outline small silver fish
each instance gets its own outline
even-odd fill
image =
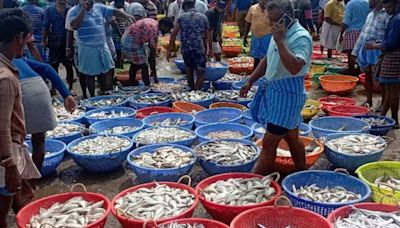
[[[116,126],[111,128],[110,128],[100,132],[100,133],[105,134],[122,134],[134,131],[139,127],[131,126]]]
[[[361,118],[361,120],[365,121],[371,125],[372,126],[384,126],[388,125],[388,123],[385,118],[374,117],[370,117],[368,118]]]
[[[103,154],[116,153],[121,151],[125,149],[130,145],[130,141],[124,138],[114,136],[100,135],[93,138],[87,139],[82,141],[75,145],[71,147],[72,152],[80,154],[93,155]]]
[[[224,75],[225,76],[220,79],[216,81],[219,82],[229,82],[229,83],[242,81],[246,79],[246,76],[245,75],[241,75],[229,73],[228,73]]]
[[[163,225],[157,228],[205,228],[207,227],[202,224],[196,223],[192,224],[188,224],[188,223],[185,224],[175,222],[171,223],[167,225]]]
[[[178,118],[177,119],[171,118],[167,118],[161,121],[155,121],[151,123],[151,125],[159,127],[167,127],[180,126],[184,125],[188,123],[188,121]]]
[[[376,184],[383,184],[378,186],[381,188],[390,190],[392,189],[396,191],[400,191],[400,179],[397,178],[389,175],[385,173],[384,175],[376,178],[374,182]]]
[[[111,106],[116,106],[121,104],[125,102],[125,98],[119,97],[111,97],[102,99],[98,100],[94,100],[86,99],[80,101],[80,104],[85,107],[94,107],[99,108]]]
[[[248,93],[247,97],[245,98],[240,97],[240,91],[238,90],[224,90],[216,91],[215,94],[217,100],[222,101],[243,101],[248,100],[253,98],[257,88],[256,86],[253,86]]]
[[[71,113],[67,111],[63,105],[56,105],[52,107],[57,121],[71,121],[78,118],[82,117],[85,113],[82,109],[77,108]]]
[[[307,199],[315,202],[332,203],[343,203],[359,199],[361,198],[361,195],[348,190],[340,186],[332,187],[333,188],[325,187],[321,188],[314,184],[311,185],[302,186],[296,187],[294,184],[292,187],[292,192],[296,195],[301,198]]]
[[[119,112],[114,111],[116,110],[113,110],[109,111],[105,111],[95,112],[91,114],[88,116],[89,118],[102,119],[120,118],[125,117],[127,117],[132,114],[130,113],[121,111]]]
[[[330,140],[326,142],[326,146],[331,149],[342,153],[351,154],[370,154],[386,148],[387,144],[380,136],[376,136],[367,134],[361,134],[357,135],[348,135]]]
[[[195,137],[194,133],[188,130],[185,130],[174,127],[157,127],[155,128],[145,129],[141,131],[135,136],[134,141],[142,145],[152,144],[173,142],[185,140]]]
[[[132,156],[131,159],[133,162],[140,166],[146,167],[157,168],[176,168],[184,166],[188,164],[194,160],[193,154],[189,152],[186,152],[181,149],[168,146],[164,146],[166,147],[161,147],[152,152],[144,152],[138,155]]]
[[[209,132],[206,136],[206,138],[214,140],[223,139],[241,139],[243,136],[241,132],[239,131],[234,131],[227,130],[223,131],[217,131]]]
[[[211,93],[202,91],[188,91],[190,92],[185,92],[173,93],[172,96],[174,100],[179,101],[195,102],[200,101],[207,99],[211,99],[215,96]]]
[[[165,102],[171,99],[171,96],[167,94],[139,94],[138,96],[130,97],[131,101],[133,101],[137,103],[146,104],[155,104],[163,102]]]
[[[47,131],[46,133],[46,137],[52,138],[59,137],[67,136],[81,131],[82,128],[81,125],[77,124],[69,123],[57,123],[57,127],[50,131]]]
[[[345,217],[338,217],[334,223],[334,228],[353,228],[357,227],[364,228],[400,228],[400,211],[391,212],[375,211],[364,209],[358,208],[354,206],[351,206],[352,210],[350,214]]]

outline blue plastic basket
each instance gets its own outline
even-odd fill
[[[360,118],[358,119],[365,118],[372,118],[370,117],[376,118],[385,119],[388,124],[384,126],[371,126],[370,133],[370,134],[382,136],[385,135],[391,130],[395,123],[395,121],[391,118],[385,116],[369,115],[364,115],[362,116],[353,116],[356,118]]]
[[[112,118],[111,119],[117,119],[134,117],[136,113],[136,112],[134,109],[125,107],[108,107],[106,108],[102,108],[89,111],[85,113],[85,118],[87,122],[91,125],[97,122],[105,120],[110,120],[110,119],[92,118],[89,117],[91,114],[101,112],[110,112],[114,111],[117,113],[122,111],[125,113],[129,113],[129,116],[122,117]]]
[[[82,137],[82,131],[80,131],[84,129],[84,126],[81,124],[77,122],[68,121],[66,122],[57,122],[60,123],[67,123],[77,125],[81,128],[81,130],[77,132],[75,132],[71,134],[61,136],[57,137],[53,137],[45,136],[48,138],[61,141],[67,144],[72,141],[81,137]]]
[[[205,74],[205,80],[210,81],[215,81],[221,79],[227,72],[229,68],[230,67],[226,64],[221,62],[217,62],[223,66],[219,67],[209,67],[208,65]]]
[[[139,109],[147,107],[156,106],[161,106],[170,107],[172,102],[172,98],[169,98],[165,101],[157,103],[139,103],[134,101],[134,99],[143,95],[144,96],[155,96],[164,94],[162,93],[148,93],[146,94],[139,94],[128,98],[129,106],[135,109]]]
[[[161,76],[159,77],[158,78],[160,83],[175,83],[176,81],[176,79],[166,76]]]
[[[253,143],[252,142],[247,140],[233,139],[227,139],[225,140],[217,140],[207,141],[199,144],[195,149],[195,151],[203,145],[211,142],[220,141],[225,141],[240,142],[246,145],[250,145],[256,150],[258,155],[252,160],[251,160],[246,163],[239,165],[223,166],[218,164],[211,161],[206,161],[202,160],[199,156],[198,159],[199,163],[204,170],[210,175],[214,175],[223,173],[238,172],[250,172],[254,166],[258,158],[260,152],[258,147]]]
[[[234,100],[226,99],[222,99],[216,95],[215,98],[216,101],[219,102],[227,102],[239,104],[244,106],[247,107],[247,106],[253,99],[254,98],[247,97],[246,99],[244,98],[240,100]]]
[[[183,59],[175,59],[175,63],[177,67],[180,71],[181,73],[185,74],[186,72],[186,67],[184,62]]]
[[[223,81],[213,81],[212,83],[213,87],[217,90],[228,90],[232,89],[233,82]]]
[[[370,154],[351,155],[339,152],[331,149],[325,145],[324,151],[327,158],[332,164],[334,167],[343,168],[347,169],[349,172],[353,172],[359,167],[367,163],[378,161],[382,157],[383,153],[386,148],[383,149]],[[348,135],[352,135],[363,134],[361,133],[338,133],[336,134],[330,134],[324,138],[327,140],[327,141]],[[385,143],[385,141],[382,137],[380,142]]]
[[[208,124],[217,123],[240,123],[242,116],[242,112],[240,109],[232,108],[217,108],[213,109],[210,109],[201,111],[196,113],[195,118],[195,126],[198,127]]]
[[[126,136],[118,135],[109,135],[114,136],[122,138],[129,140],[130,144],[125,148],[119,152],[109,154],[97,155],[84,155],[72,152],[71,147],[72,147],[85,140],[93,138],[101,134],[96,135],[92,135],[88,136],[75,140],[68,144],[67,148],[67,152],[75,162],[81,167],[86,170],[90,172],[97,173],[104,173],[119,168],[126,159],[127,155],[133,146],[132,140]]]
[[[211,82],[209,81],[204,81],[203,84],[202,91],[207,91],[209,90],[211,86]],[[183,78],[179,79],[175,82],[181,84],[186,84],[187,86],[187,80],[186,78]],[[195,78],[196,80],[196,77]]]
[[[255,122],[252,117],[251,114],[250,110],[249,109],[243,112],[243,123],[247,126],[251,128]]]
[[[121,118],[119,119],[113,119],[100,121],[95,123],[91,125],[89,129],[94,133],[97,134],[102,134],[103,132],[104,131],[114,127],[121,126],[131,126],[136,127],[136,129],[127,133],[119,134],[117,135],[121,135],[126,136],[130,138],[135,134],[141,130],[142,130],[144,126],[144,122],[141,120],[134,118]]]
[[[42,169],[40,171],[43,177],[50,174],[56,170],[57,168],[61,163],[64,157],[64,153],[66,149],[66,144],[63,142],[58,140],[50,139],[46,139],[45,142],[45,151],[51,153],[51,155],[45,157],[42,165]],[[26,142],[28,146],[28,150],[31,154],[32,148],[32,144],[31,140],[28,140],[24,142]]]
[[[167,181],[176,182],[181,176],[189,174],[195,163],[197,159],[195,154],[192,149],[185,146],[180,145],[168,144],[158,144],[154,145],[150,145],[141,147],[134,150],[127,155],[127,160],[131,169],[136,175],[139,182],[143,183],[155,181]],[[141,154],[145,152],[153,153],[157,149],[166,146],[177,148],[183,150],[183,151],[192,153],[194,158],[192,162],[181,167],[175,168],[161,168],[159,169],[147,167],[143,167],[136,164],[132,161],[131,156],[137,155]]]
[[[323,137],[329,134],[338,133],[369,133],[370,125],[364,121],[356,118],[350,117],[334,117],[328,116],[330,117],[321,117],[310,121],[309,124],[311,126],[314,137],[317,138]],[[340,131],[338,129],[342,128],[345,127],[344,130]]]
[[[157,114],[149,116],[143,119],[144,125],[145,123],[146,128],[150,127],[154,127],[153,123],[156,122],[161,122],[169,118],[172,119],[180,119],[185,121],[188,122],[177,126],[185,128],[189,129],[192,129],[194,124],[194,116],[190,114],[184,113],[159,113],[161,114]]]
[[[322,215],[326,216],[331,212],[337,208],[343,206],[357,203],[365,201],[370,197],[371,191],[369,187],[362,181],[350,175],[331,171],[314,171],[303,171],[291,174],[283,179],[282,186],[286,194],[292,203],[294,207],[298,207],[313,211]],[[301,186],[311,185],[315,184],[319,187],[335,187],[339,186],[343,187],[348,190],[361,195],[361,199],[357,200],[350,201],[345,203],[326,203],[314,202],[310,200],[298,197],[294,194],[292,190],[292,186],[294,185],[298,188]]]
[[[236,82],[232,84],[232,89],[236,90],[240,90],[243,85],[247,82],[247,80],[243,80],[243,81]],[[259,80],[255,82],[254,81],[253,86],[260,86],[262,82],[262,80]]]
[[[92,97],[85,100],[92,101],[96,101],[104,99],[118,98],[122,98],[125,99],[124,102],[123,102],[119,104],[107,106],[101,107],[87,106],[83,103],[82,102],[82,107],[86,108],[86,111],[88,111],[100,108],[113,107],[122,107],[127,106],[127,102],[124,96],[116,95],[103,95],[105,96],[100,96]]]
[[[253,135],[253,130],[249,127],[245,125],[232,123],[226,124],[222,124],[216,123],[218,124],[209,124],[198,127],[195,131],[196,134],[199,140],[199,142],[203,142],[213,140],[208,138],[207,139],[207,134],[211,132],[220,131],[237,131],[241,133],[242,135],[242,139],[246,140],[250,140]]]
[[[173,127],[175,128],[191,132],[193,135],[193,137],[188,139],[179,141],[167,142],[167,143],[171,144],[187,146],[187,147],[191,147],[194,142],[195,141],[197,137],[194,131],[191,130],[186,128],[178,127]],[[133,143],[138,147],[143,146],[145,146],[145,144],[139,144],[139,143],[135,141],[136,136],[140,133],[140,131],[134,135],[132,139],[133,139]],[[144,129],[141,131],[145,130],[159,128],[161,127],[151,127],[149,128]],[[158,131],[161,132],[162,132],[162,130]]]
[[[300,123],[299,127],[299,135],[301,136],[308,137],[311,132],[312,131],[310,126],[304,123]],[[262,131],[256,130],[263,126],[260,125],[262,124],[256,123],[254,123],[251,128],[254,132],[254,136],[255,134],[256,138],[261,139],[264,137],[265,132],[260,132]]]

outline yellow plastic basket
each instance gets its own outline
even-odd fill
[[[390,161],[381,161],[377,162],[368,163],[358,168],[355,172],[361,180],[365,182],[371,188],[372,194],[372,199],[374,202],[386,204],[391,205],[399,205],[400,199],[400,191],[390,190],[387,188],[383,188],[374,183],[377,178],[383,176],[385,174],[397,179],[400,179],[400,162]],[[394,197],[386,197],[389,195],[393,195]],[[397,200],[395,202],[394,198]]]
[[[325,66],[321,65],[323,66],[319,65],[311,65],[309,72],[310,75],[312,75],[320,73],[324,73],[325,69]]]
[[[319,113],[321,106],[320,102],[315,100],[308,100],[305,102],[305,106],[303,108],[301,112],[301,114],[303,118],[308,120],[310,119]],[[314,106],[312,107],[306,107],[308,106]]]

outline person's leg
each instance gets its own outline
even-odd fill
[[[381,114],[381,115],[386,116],[388,111],[390,107],[391,94],[390,86],[386,84],[382,85],[385,92],[385,97],[383,103],[383,108]]]
[[[7,227],[6,218],[11,207],[13,199],[13,196],[8,196],[0,195],[0,228],[4,228]]]
[[[327,53],[327,57],[330,58],[332,58],[332,49],[328,49]],[[323,47],[322,50],[321,52],[323,52]]]
[[[276,155],[276,151],[279,144],[283,137],[279,135],[275,135],[269,132],[268,132],[264,135],[262,143],[262,150],[254,168],[254,173],[262,175],[266,175],[272,173],[274,170],[274,166]]]
[[[63,64],[65,66],[66,72],[66,81],[67,81],[69,86],[69,90],[72,90],[73,88],[74,79],[73,76],[74,76],[73,71],[73,67],[71,61],[65,60]]]
[[[256,58],[254,60],[254,71],[256,69],[259,64],[261,60],[262,59]]]
[[[142,79],[145,85],[146,86],[150,86],[149,70],[149,68],[147,64],[144,64],[140,65],[140,66],[142,77]]]
[[[392,119],[394,119],[396,123],[396,128],[398,128],[399,123],[398,118],[399,100],[399,84],[390,84],[391,95],[392,96],[388,99],[391,100],[390,108],[391,108]]]
[[[139,70],[139,65],[137,65],[133,63],[131,63],[129,71],[129,85],[132,85],[137,86],[138,84],[138,80],[136,80],[137,71]]]
[[[370,106],[368,107],[372,107],[373,103],[372,99],[373,93],[373,88],[374,84],[372,75],[372,71],[371,66],[369,66],[365,69],[363,69],[364,74],[365,72],[366,78],[365,84],[366,90],[367,95],[366,93],[367,98],[366,103]]]
[[[290,130],[289,131],[285,138],[285,140],[288,144],[291,155],[294,162],[295,163],[296,171],[306,170],[305,148],[303,142],[299,139],[299,133],[297,127],[296,129]]]
[[[157,83],[158,83],[158,79],[156,67],[156,49],[154,48],[150,48],[149,62],[149,64],[151,72],[151,77],[153,77],[154,82]]]
[[[107,73],[101,75],[100,77],[100,81],[103,88],[102,89],[103,92],[108,91],[112,91],[113,89],[113,84],[112,82],[114,74],[114,69],[110,69]]]
[[[32,134],[31,141],[32,139],[32,159],[38,170],[41,170],[45,154],[45,140],[46,132],[40,132],[42,133],[38,133]]]
[[[116,64],[115,62],[117,68],[123,69],[123,66],[122,53],[121,49],[117,49],[116,52],[117,56],[116,60]]]
[[[86,75],[86,83],[89,93],[91,97],[95,97],[95,90],[96,76],[88,75]]]
[[[82,92],[83,98],[84,99],[88,98],[87,97],[87,88],[86,79],[86,75],[82,73],[79,73],[77,70],[78,74],[79,80]]]
[[[352,50],[348,50],[347,53],[348,61],[349,73],[354,74],[355,72],[355,66],[356,62],[355,57],[351,54]]]
[[[197,53],[192,55],[194,59],[192,60],[195,66],[196,74],[197,78],[196,79],[195,90],[201,90],[203,87],[204,82],[205,78],[205,74],[206,68],[207,58],[205,53]]]
[[[198,88],[195,88],[194,77],[194,67],[188,67],[187,65],[186,69],[186,73],[188,82],[188,84],[191,90],[194,90]],[[197,83],[198,78],[196,81]]]

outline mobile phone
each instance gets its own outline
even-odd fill
[[[280,23],[284,22],[285,27],[288,28],[289,26],[293,21],[293,19],[286,14],[285,14],[279,19],[278,23]]]

